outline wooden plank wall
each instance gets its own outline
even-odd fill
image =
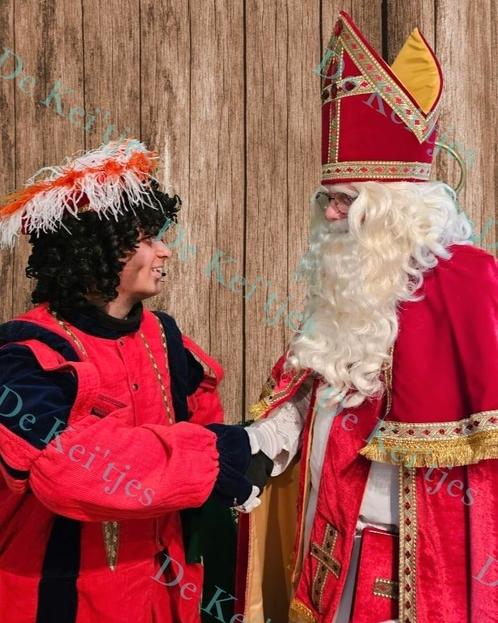
[[[183,200],[182,224],[172,239],[175,255],[168,268],[167,284],[161,296],[150,305],[173,313],[182,328],[223,363],[227,372],[222,392],[229,421],[242,419],[247,404],[255,400],[272,364],[285,347],[301,306],[305,286],[293,274],[307,243],[309,198],[319,179],[320,110],[319,79],[315,72],[339,10],[348,10],[375,47],[391,62],[411,29],[417,24],[440,56],[446,80],[441,127],[445,140],[463,152],[469,166],[469,180],[460,201],[482,235],[477,241],[496,252],[496,67],[491,51],[496,49],[496,2],[481,0],[477,11],[473,0],[228,0],[110,0],[103,5],[97,0],[0,0],[0,55],[7,47],[21,58],[23,69],[16,78],[7,78],[16,68],[11,58],[0,67],[1,148],[0,153],[0,195],[14,189],[42,166],[59,163],[64,156],[122,135],[137,137],[164,155],[159,174],[167,190],[179,193]],[[24,240],[13,253],[0,254],[0,322],[29,307],[30,284],[23,274],[29,247]],[[435,175],[455,184],[458,169],[444,154],[438,154]]]

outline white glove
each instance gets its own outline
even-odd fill
[[[256,508],[261,504],[261,499],[257,496],[259,496],[260,490],[257,486],[253,485],[251,493],[249,497],[242,505],[235,507],[238,512],[249,513]]]

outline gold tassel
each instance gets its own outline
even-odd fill
[[[274,379],[270,376],[264,384],[261,391],[258,402],[254,404],[249,406],[248,411],[249,415],[255,420],[261,418],[269,406],[270,400],[266,400],[271,398],[276,383]]]
[[[469,465],[477,463],[483,460],[498,459],[498,430],[488,430],[457,438],[443,439],[418,439],[383,437],[375,436],[359,453],[370,460],[396,465],[404,465],[408,467],[448,467]]]
[[[263,399],[258,402],[254,404],[249,406],[248,412],[252,419],[256,420],[262,417],[268,407],[268,403],[267,403],[266,399]]]

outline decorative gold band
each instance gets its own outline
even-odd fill
[[[399,600],[399,582],[394,581],[387,579],[380,578],[376,578],[373,587],[373,595],[381,597],[391,599],[397,601]]]
[[[417,577],[417,505],[415,469],[400,466],[399,471],[399,578],[399,621],[405,623],[417,623],[416,581]]]
[[[317,623],[317,619],[315,617],[313,613],[310,609],[297,599],[293,599],[290,605],[289,614],[289,623]]]
[[[334,162],[326,164],[322,166],[322,184],[338,178],[372,179],[399,180],[414,179],[422,181],[426,181],[430,178],[431,167],[430,163],[389,161],[351,161],[347,162]]]
[[[249,406],[248,411],[251,417],[256,420],[262,417],[271,406],[291,391],[294,386],[302,379],[310,374],[309,370],[306,369],[296,372],[287,386],[281,392],[274,392],[273,389],[276,383],[272,378],[268,379],[264,385],[258,402]]]
[[[408,424],[390,421],[382,423],[371,440],[360,452],[364,457],[375,461],[412,467],[450,467],[474,464],[487,459],[498,459],[498,411],[487,411],[472,415],[468,418],[456,422]]]
[[[117,562],[119,546],[120,526],[119,522],[115,521],[107,521],[102,523],[102,529],[107,562],[111,571],[115,571]]]

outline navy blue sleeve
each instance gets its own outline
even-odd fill
[[[188,349],[185,349],[187,360],[188,367],[187,390],[187,395],[191,395],[196,391],[200,384],[204,376],[204,370],[202,365],[194,356]]]
[[[188,350],[184,346],[181,332],[173,317],[164,312],[156,311],[155,314],[161,322],[166,336],[168,351],[168,362],[171,380],[171,388],[172,398],[176,421],[188,421],[187,397],[195,392],[202,380],[204,374],[203,367]]]
[[[55,418],[67,423],[77,392],[77,378],[70,372],[47,372],[42,369],[28,347],[16,344],[8,344],[0,348],[0,424],[38,449],[44,448],[46,444],[44,440],[54,426]],[[30,414],[35,417],[22,419],[25,414]]]
[[[219,453],[219,464],[220,468],[213,492],[214,496],[225,506],[237,506],[248,499],[252,491],[252,484],[246,476],[251,460],[251,449],[248,435],[243,426],[213,423],[205,426],[217,435],[217,449]]]

